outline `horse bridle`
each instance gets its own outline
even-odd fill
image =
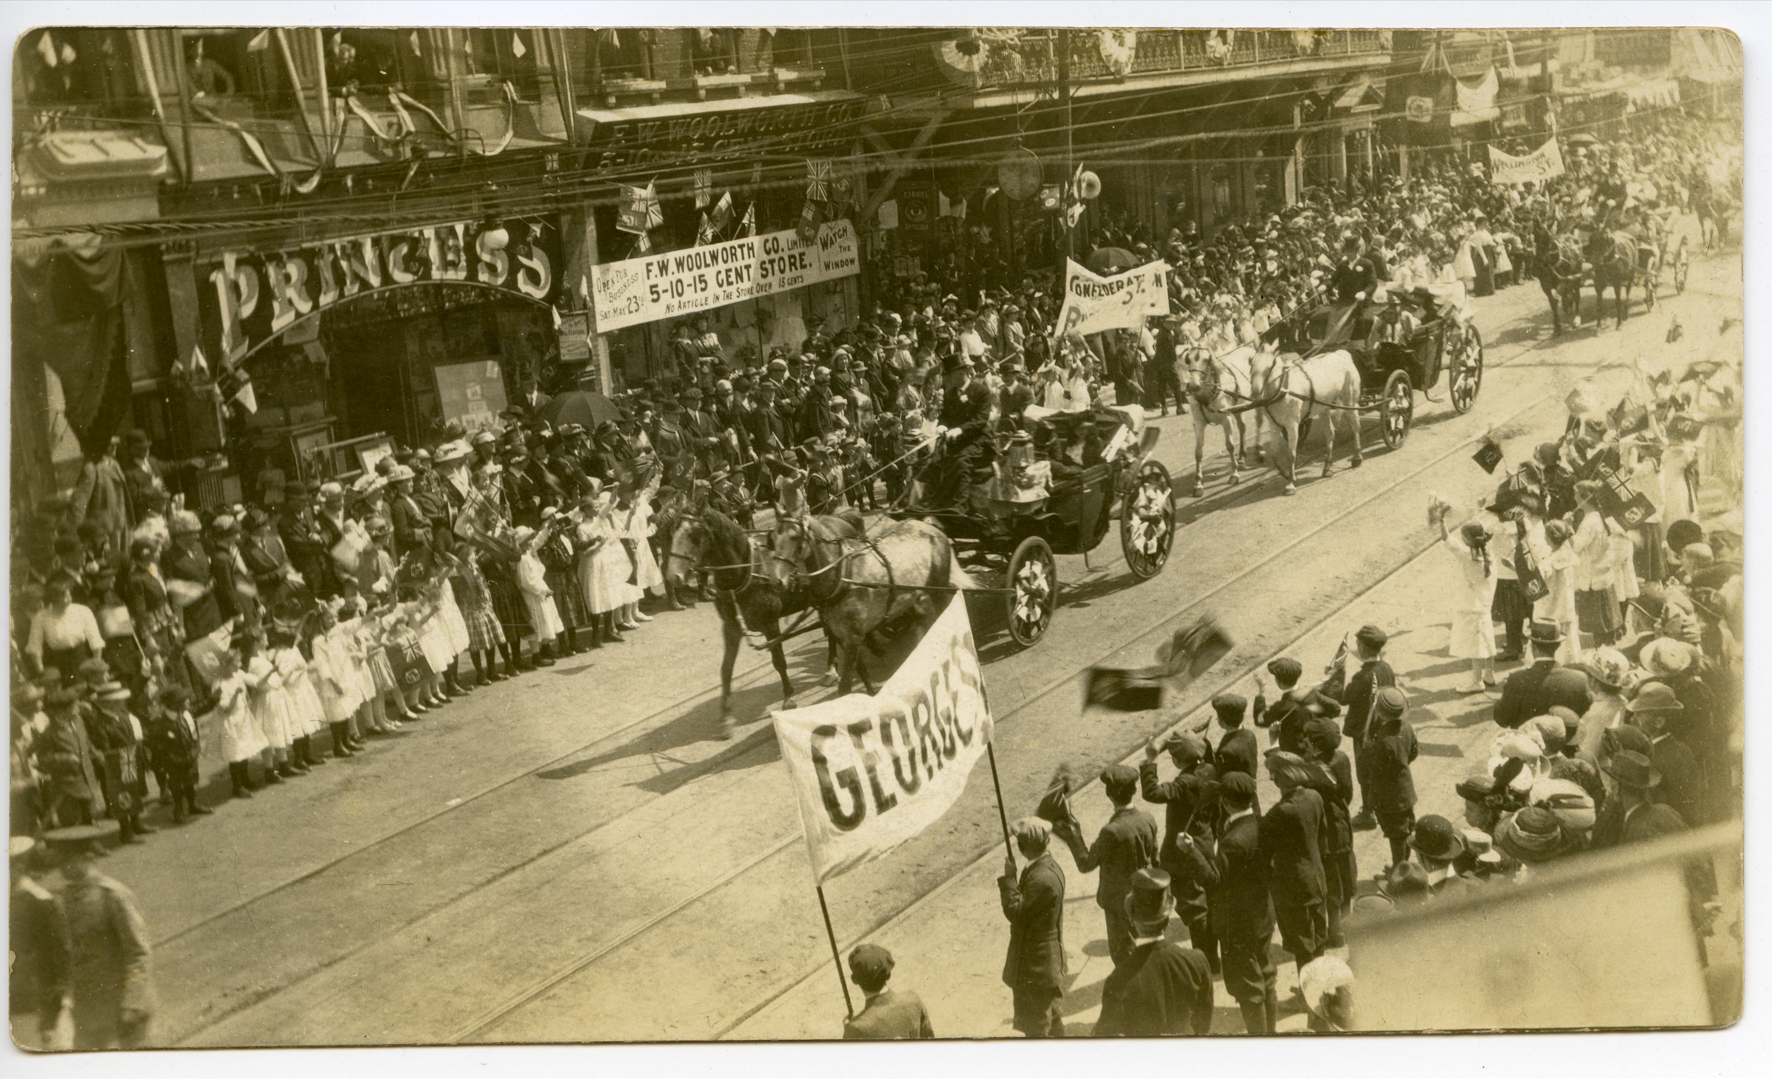
[[[714,583],[715,589],[736,599],[747,592],[759,574],[758,558],[759,552],[756,543],[746,540],[752,556],[747,562],[727,565],[712,565],[697,561],[693,566],[700,570],[717,572],[722,570],[743,569],[747,571],[743,583],[736,588],[728,589],[720,585],[717,578]],[[706,528],[706,522],[697,514],[683,513],[679,518],[680,523]],[[673,564],[680,560],[686,563],[691,560],[687,556],[673,549],[667,560],[667,564]]]

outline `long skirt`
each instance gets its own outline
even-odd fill
[[[575,574],[569,571],[548,570],[545,574],[546,583],[552,591],[560,619],[564,627],[573,629],[590,624],[590,614],[585,604],[585,599]]]
[[[1658,520],[1641,523],[1637,530],[1640,541],[1636,546],[1635,557],[1636,576],[1645,581],[1659,583],[1665,580],[1668,575],[1668,566],[1665,555],[1665,535],[1662,523]]]
[[[1492,618],[1506,626],[1516,626],[1531,619],[1533,605],[1517,579],[1501,578],[1496,581],[1496,590],[1491,609]]]
[[[301,737],[305,728],[297,715],[288,692],[285,688],[279,687],[265,691],[261,697],[253,702],[253,712],[265,741],[272,749],[287,749],[296,737]]]
[[[1452,611],[1449,645],[1449,655],[1454,658],[1469,659],[1480,659],[1493,657],[1496,653],[1494,623],[1490,610],[1460,610]]]
[[[222,756],[230,764],[252,759],[268,746],[257,718],[247,702],[243,700],[238,708],[230,712],[217,712],[220,741],[219,748]]]
[[[468,647],[475,651],[488,651],[505,642],[506,638],[488,600],[480,603],[469,602],[462,609],[468,635]]]
[[[303,728],[302,734],[311,736],[326,731],[328,717],[315,683],[315,677],[310,669],[290,690],[290,697],[297,716]]]
[[[464,615],[465,606],[459,603],[455,585],[452,583],[440,590],[439,612],[441,616],[452,654],[457,655],[471,647],[470,634]]]
[[[1575,593],[1577,622],[1581,632],[1599,636],[1610,636],[1620,629],[1620,605],[1610,585],[1604,588],[1588,590],[1579,590]]]
[[[655,595],[662,595],[664,591],[664,577],[650,544],[643,536],[635,542],[633,560],[635,567],[634,584],[643,591],[648,591]]]
[[[493,613],[501,627],[504,641],[517,642],[534,631],[529,621],[528,609],[516,584],[502,575],[489,573],[487,579]]]

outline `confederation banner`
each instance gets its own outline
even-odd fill
[[[1504,153],[1491,145],[1489,149],[1491,161],[1491,179],[1495,185],[1509,185],[1549,179],[1563,174],[1565,170],[1563,160],[1554,136],[1529,155],[1515,156]]]
[[[938,820],[959,797],[975,764],[987,751],[993,729],[963,594],[957,594],[911,655],[875,696],[853,694],[809,708],[774,713],[774,728],[793,783],[815,879],[817,884],[885,854]]]
[[[802,242],[794,229],[662,254],[653,254],[594,267],[593,288],[598,333],[675,317],[859,274],[859,246],[855,231],[847,218],[821,224],[811,242]]]
[[[1103,277],[1074,262],[1067,261],[1065,296],[1056,322],[1059,337],[1071,333],[1090,334],[1113,328],[1140,328],[1147,317],[1166,317],[1170,313],[1166,274],[1171,267],[1160,260],[1110,277]]]

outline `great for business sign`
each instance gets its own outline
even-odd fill
[[[592,277],[597,331],[601,333],[696,312],[859,274],[859,250],[855,231],[847,219],[822,224],[814,241],[807,245],[791,230],[663,254],[654,254],[597,266]]]

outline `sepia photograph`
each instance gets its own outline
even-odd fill
[[[915,5],[899,12],[702,4],[667,26],[674,5],[145,5],[19,13],[12,31],[10,1030],[17,1064],[108,1050],[577,1046],[589,1068],[613,1045],[1199,1037],[1248,1055],[1345,1034],[1678,1030],[1695,1062],[1744,1015],[1746,932],[1744,66],[1739,27],[1434,25],[1439,7],[1286,9],[1339,26],[1149,26],[1153,18],[1252,18],[1202,6]],[[705,1046],[701,1066],[734,1074],[733,1049]],[[688,26],[695,13],[785,25]],[[304,1054],[227,1057],[299,1068]],[[1661,4],[1622,17],[1692,18]]]

